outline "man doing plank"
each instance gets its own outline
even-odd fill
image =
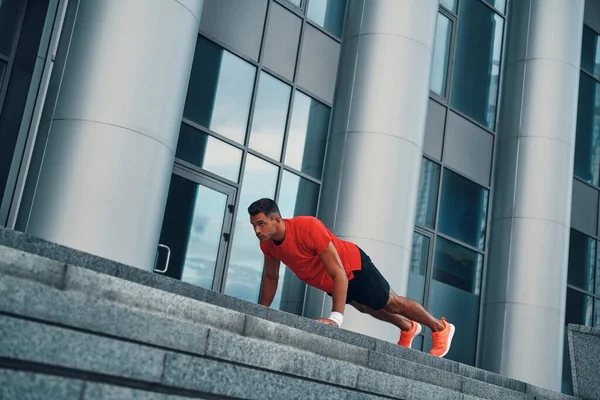
[[[427,312],[419,303],[394,293],[389,284],[372,262],[368,255],[353,243],[341,240],[331,233],[319,219],[313,217],[301,216],[283,220],[276,202],[269,199],[260,199],[251,204],[248,208],[251,223],[260,242],[260,247],[264,255],[264,271],[259,304],[269,307],[274,299],[278,283],[280,263],[283,262],[302,281],[325,292],[333,298],[333,309],[329,318],[321,318],[316,321],[338,327],[342,326],[345,304],[350,304],[361,312],[397,326],[400,330],[399,345],[410,348],[413,340],[422,330],[422,323],[431,329],[433,345],[430,354],[441,357],[448,353],[455,330],[454,325],[446,322],[445,318],[437,319]]]

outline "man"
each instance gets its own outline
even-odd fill
[[[322,323],[338,327],[342,326],[345,304],[350,304],[360,311],[397,326],[401,331],[398,344],[410,349],[413,339],[422,331],[422,323],[431,329],[433,345],[430,354],[440,357],[445,356],[449,351],[455,328],[443,318],[439,320],[433,317],[419,303],[395,294],[388,283],[373,264],[368,256],[354,243],[341,240],[331,233],[319,219],[312,217],[297,217],[290,219],[283,219],[276,203],[269,199],[259,199],[248,207],[251,223],[260,242],[260,247],[264,255],[264,270],[259,304],[269,307],[274,299],[278,284],[280,263],[283,262],[300,280],[329,294],[333,301],[333,309],[329,317],[316,320]]]

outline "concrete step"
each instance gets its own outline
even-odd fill
[[[410,350],[340,329],[324,326],[308,319],[269,310],[265,314],[257,316],[198,301],[193,297],[210,297],[203,293],[187,296],[175,295],[173,291],[182,289],[180,285],[191,286],[155,274],[149,280],[176,289],[168,291],[153,289],[126,279],[119,279],[95,269],[80,268],[5,247],[0,249],[0,311],[17,320],[26,318],[30,322],[85,333],[184,355],[203,360],[213,360],[250,371],[262,371],[296,380],[313,382],[357,393],[402,398],[513,398],[564,399],[568,397],[447,360],[439,359],[418,351]],[[34,357],[21,362],[42,362]],[[9,360],[19,355],[11,353]],[[278,319],[286,325],[272,321]],[[160,283],[161,279],[173,282]]]

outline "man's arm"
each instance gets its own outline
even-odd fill
[[[271,305],[276,293],[279,278],[280,262],[279,260],[265,256],[264,259],[263,278],[261,286],[261,292],[259,302],[259,304],[268,307]]]
[[[327,272],[334,280],[332,295],[333,305],[332,312],[337,312],[343,315],[344,312],[348,286],[348,280],[341,260],[332,242],[330,242],[327,248],[319,256]],[[327,321],[334,322],[329,319],[321,319],[320,322],[328,323]]]

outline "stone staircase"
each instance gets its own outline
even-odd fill
[[[567,396],[475,368],[344,330],[323,325],[309,319],[269,309],[161,276],[102,259],[5,229],[0,229],[0,399],[223,399],[227,398],[256,399],[573,399]]]

